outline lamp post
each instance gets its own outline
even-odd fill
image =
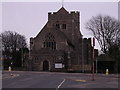
[[[23,48],[21,48],[21,56],[22,66],[23,68]]]
[[[96,75],[98,71],[97,70],[97,63],[98,61],[96,57]]]
[[[84,73],[84,39],[82,39],[82,73]]]
[[[92,79],[94,82],[94,50],[95,42],[95,38],[93,38],[93,42],[91,43],[93,43],[92,48],[93,55],[92,56]]]

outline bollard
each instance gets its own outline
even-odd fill
[[[11,71],[11,66],[9,66],[8,71]]]
[[[106,75],[108,75],[109,74],[109,70],[107,68],[106,70]]]

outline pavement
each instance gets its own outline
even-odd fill
[[[103,88],[108,89],[106,88],[113,89],[118,89],[119,84],[118,82],[119,78],[118,76],[120,75],[116,74],[111,74],[107,75],[103,74],[95,74],[94,78],[94,82],[92,79],[92,75],[91,74],[83,73],[71,73],[49,72],[43,72],[27,71],[15,71],[7,72],[9,71],[4,71],[2,75],[3,75],[2,80],[3,82],[2,87],[5,88],[53,88],[55,90],[60,90],[64,88],[66,89],[71,88],[77,89],[86,88],[90,89],[101,88],[101,89]]]

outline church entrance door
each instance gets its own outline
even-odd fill
[[[49,62],[48,61],[44,61],[43,64],[43,71],[49,71]]]

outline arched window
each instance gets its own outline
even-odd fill
[[[51,33],[48,33],[45,37],[45,41],[43,43],[44,48],[56,49],[56,45],[55,38]]]

